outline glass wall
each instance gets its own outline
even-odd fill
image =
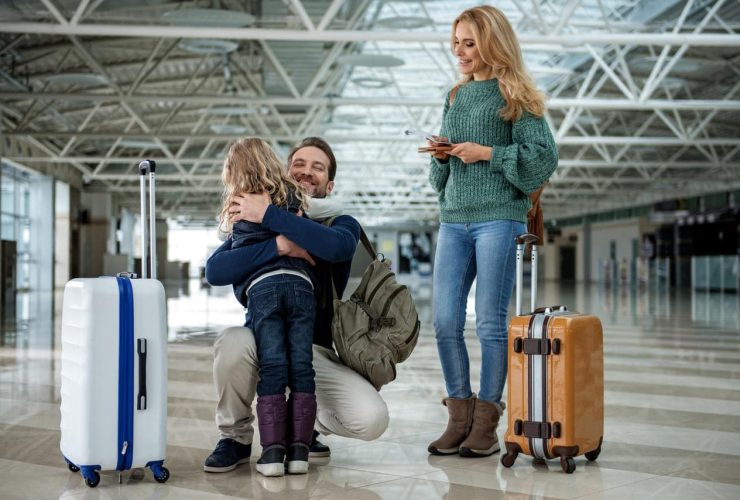
[[[17,258],[16,285],[17,289],[28,289],[32,287],[31,278],[31,268],[33,261],[30,249],[31,245],[31,217],[30,210],[31,186],[34,175],[6,164],[2,164],[2,177],[0,181],[1,218],[2,222],[0,233],[2,240],[15,241]]]

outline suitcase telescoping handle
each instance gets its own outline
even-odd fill
[[[531,244],[531,306],[530,311],[534,311],[536,304],[537,280],[537,263],[538,251],[536,243],[538,241],[538,237],[532,234],[526,233],[516,237],[516,316],[522,315],[523,273],[523,261],[527,244]]]
[[[141,213],[141,269],[141,275],[143,279],[147,279],[147,271],[146,260],[147,254],[146,233],[146,178],[148,173],[149,179],[149,252],[151,272],[151,278],[156,280],[157,272],[156,247],[155,201],[155,174],[156,162],[153,160],[144,160],[139,163],[141,200],[140,201]]]

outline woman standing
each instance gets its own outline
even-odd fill
[[[430,146],[440,146],[440,142],[451,142],[452,146],[433,153],[429,178],[439,197],[440,223],[434,271],[434,329],[448,397],[443,400],[449,415],[447,428],[441,437],[428,445],[429,452],[436,455],[459,454],[466,457],[483,457],[499,451],[496,428],[505,405],[501,399],[507,371],[507,312],[515,277],[515,237],[526,231],[525,220],[531,205],[528,194],[537,190],[556,169],[558,158],[555,142],[544,118],[544,98],[525,69],[518,41],[507,18],[494,7],[482,6],[465,10],[452,24],[452,51],[458,59],[462,79],[449,93],[444,105],[441,135]],[[481,344],[482,360],[478,397],[471,390],[469,361],[463,334],[467,297],[476,276],[476,332]]]

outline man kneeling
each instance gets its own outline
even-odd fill
[[[333,316],[332,278],[338,295],[342,296],[348,281],[352,258],[360,236],[360,224],[348,215],[336,216],[330,227],[308,219],[295,216],[270,204],[268,197],[256,193],[234,197],[234,219],[258,223],[264,228],[279,233],[277,237],[244,247],[232,248],[232,239],[227,239],[206,262],[206,279],[213,285],[232,285],[240,282],[278,256],[298,257],[315,263],[313,270],[317,277],[313,356],[317,410],[315,428],[309,455],[310,459],[330,456],[330,449],[317,440],[318,433],[368,440],[377,439],[385,430],[388,423],[388,412],[385,402],[369,382],[341,362],[332,347],[331,325]],[[227,472],[250,460],[254,417],[250,406],[254,400],[259,371],[255,339],[251,330],[244,327],[232,327],[223,331],[215,341],[214,379],[218,393],[216,420],[221,438],[214,451],[205,461],[204,470],[210,472]],[[336,160],[330,146],[320,138],[306,138],[288,156],[289,172],[307,194],[316,199],[324,198],[333,190],[336,170]],[[308,215],[313,219],[322,218],[315,208],[323,209],[327,216],[336,215],[329,206],[323,205],[309,209]],[[244,291],[236,290],[237,296]]]

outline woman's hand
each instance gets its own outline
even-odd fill
[[[230,222],[234,223],[241,220],[244,220],[255,223],[261,223],[268,206],[272,203],[268,193],[260,193],[258,194],[245,194],[232,196],[231,200],[231,204],[229,208],[229,218]]]
[[[453,145],[452,149],[448,153],[459,158],[466,164],[482,161],[491,160],[493,148],[470,142],[465,142],[459,144]]]
[[[449,144],[449,139],[445,137],[439,136],[432,136],[434,140],[428,140],[429,147],[436,147],[445,146]],[[444,161],[448,160],[449,156],[447,151],[441,151],[437,152],[433,152],[431,153],[434,158]],[[441,143],[448,143],[446,144],[439,144]]]

